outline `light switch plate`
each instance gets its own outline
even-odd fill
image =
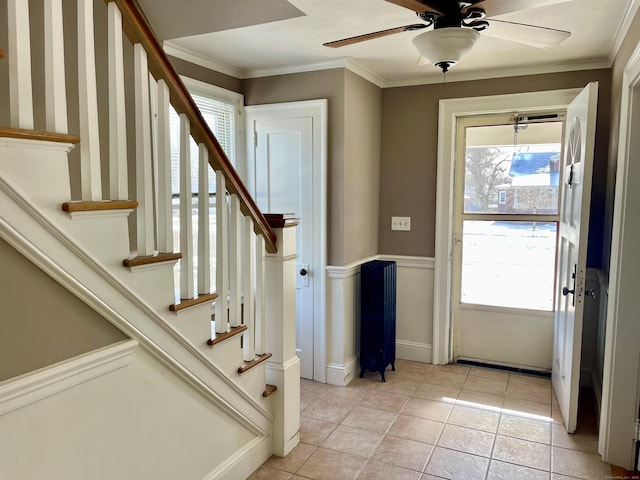
[[[391,230],[402,231],[411,231],[411,217],[392,217],[391,226]]]

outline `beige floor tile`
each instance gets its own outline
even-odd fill
[[[551,473],[551,480],[575,480],[578,478],[576,477],[572,477],[554,473]],[[609,480],[606,476],[604,480]]]
[[[316,401],[301,411],[301,416],[305,416],[333,423],[339,424],[346,418],[353,408],[351,405],[343,405]]]
[[[489,473],[486,480],[550,480],[550,473],[543,471],[503,462],[492,460],[489,467]]]
[[[408,379],[404,377],[393,376],[395,377],[389,377],[386,382],[380,382],[374,386],[374,390],[389,393],[393,393],[405,395],[411,395],[416,389],[420,382],[417,380]]]
[[[490,457],[492,451],[495,438],[494,434],[473,429],[454,425],[445,425],[442,433],[438,441],[437,446],[472,454],[486,457]]]
[[[425,375],[424,380],[429,383],[452,386],[457,387],[461,387],[464,383],[466,379],[466,374],[461,374],[451,370],[438,369],[436,365]]]
[[[497,434],[546,444],[551,444],[551,421],[546,421],[532,420],[532,419],[502,414]]]
[[[300,416],[300,441],[303,443],[319,446],[335,429],[338,425],[335,423],[328,422],[309,417]]]
[[[456,404],[465,406],[493,411],[498,411],[503,405],[505,397],[501,395],[498,395],[466,389],[462,389],[456,401]]]
[[[491,433],[496,433],[499,424],[500,414],[496,412],[489,411],[457,405],[453,409],[447,420],[448,424],[472,428]]]
[[[489,459],[482,457],[438,447],[436,447],[425,469],[425,473],[438,476],[447,479],[456,480],[460,479],[471,480],[484,480],[486,473],[488,469]]]
[[[371,389],[376,383],[380,381],[380,377],[378,373],[374,380],[373,376],[370,377],[366,374],[364,378],[360,378],[357,374],[349,383],[347,388],[360,388]]]
[[[601,480],[611,475],[611,469],[610,465],[602,461],[600,456],[557,447],[553,447],[552,454],[552,472],[565,475],[572,476],[587,480]]]
[[[317,447],[311,445],[299,443],[285,458],[281,457],[273,456],[264,463],[264,466],[291,473],[295,473],[306,460],[316,451]]]
[[[519,398],[542,403],[551,404],[551,384],[544,385],[510,382],[507,387],[506,394],[507,397]]]
[[[356,406],[342,423],[344,425],[380,433],[386,433],[386,432],[397,417],[397,414],[369,408]]]
[[[328,389],[317,399],[324,403],[328,402],[343,405],[351,405],[356,404],[366,397],[370,393],[370,389],[354,387],[345,387],[331,386],[333,387]]]
[[[524,417],[542,421],[550,421],[551,417],[551,405],[546,403],[537,402],[518,398],[505,397],[502,409],[503,414],[505,414]]]
[[[345,480],[353,480],[367,460],[359,456],[322,448],[318,448],[296,473],[296,474],[309,479],[318,480],[334,480],[338,479]]]
[[[421,478],[421,480],[443,480],[443,477],[441,477],[425,473]]]
[[[432,445],[390,435],[386,435],[382,440],[373,454],[371,458],[386,463],[422,472],[434,448]]]
[[[453,407],[453,403],[449,403],[417,398],[410,398],[402,410],[402,414],[433,420],[441,422],[445,422]]]
[[[389,430],[387,434],[434,445],[436,442],[445,424],[438,422],[420,418],[403,415],[399,415],[394,423]]]
[[[533,385],[540,385],[544,386],[552,384],[550,378],[546,377],[516,373],[510,373],[510,382],[517,383],[521,383]]]
[[[501,380],[508,380],[510,375],[508,372],[487,368],[478,367],[474,367],[470,369],[469,376],[478,376],[487,378],[491,378]]]
[[[421,472],[411,470],[391,465],[374,460],[370,460],[357,477],[358,480],[420,480]]]
[[[551,446],[510,437],[498,435],[496,441],[492,457],[497,460],[529,467],[545,471],[550,471],[550,466]]]
[[[276,469],[263,465],[250,476],[247,480],[289,480],[292,478],[292,474],[287,472],[280,471]]]
[[[563,424],[552,424],[552,445],[563,448],[573,450],[580,451],[584,453],[597,454],[598,438],[597,434],[584,434],[577,431],[573,434],[568,434]]]
[[[439,385],[426,382],[421,382],[418,386],[416,390],[412,395],[414,397],[439,401],[450,402],[454,402],[461,390],[459,387],[455,387],[443,385]]]
[[[376,391],[372,391],[358,404],[361,406],[394,413],[399,413],[409,399],[408,396]]]
[[[360,456],[367,458],[371,455],[378,445],[383,435],[379,433],[348,426],[341,425],[336,428],[322,444],[320,447]]]
[[[453,372],[464,375],[467,375],[472,368],[463,365],[455,364],[448,364],[444,365],[433,365],[431,371],[448,371]]]
[[[554,424],[564,424],[563,419],[561,411],[559,406],[557,405],[553,405],[552,403],[552,420]]]
[[[469,375],[461,388],[503,396],[506,390],[508,381],[505,379],[488,378],[479,376],[475,376]]]

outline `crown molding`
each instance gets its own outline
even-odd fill
[[[193,51],[177,45],[168,40],[163,43],[163,48],[166,54],[170,55],[188,62],[240,79],[245,78],[243,70],[215,61],[210,58]]]
[[[640,0],[630,0],[624,13],[622,19],[622,21],[618,27],[616,34],[613,40],[609,54],[610,63],[612,64],[624,40],[628,33],[632,23],[640,7]]]
[[[587,62],[563,63],[547,65],[540,65],[468,72],[454,72],[447,73],[446,79],[446,83],[467,81],[486,80],[490,79],[511,77],[544,74],[560,73],[572,71],[601,69],[606,68],[611,68],[612,63],[607,59],[601,59]],[[388,88],[414,86],[443,83],[442,75],[436,74],[424,77],[405,80],[385,82],[382,88]]]

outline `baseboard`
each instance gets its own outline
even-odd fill
[[[358,356],[354,356],[345,365],[335,364],[328,364],[326,368],[326,379],[328,384],[340,386],[346,386],[356,375],[358,371]]]
[[[241,449],[211,472],[206,475],[202,480],[234,480],[242,478],[247,478],[267,460],[271,457],[272,451],[272,439],[268,436],[255,437],[256,438]]]
[[[430,363],[432,362],[432,345],[422,343],[403,340],[396,340],[396,357],[400,359]]]

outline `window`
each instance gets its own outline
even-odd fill
[[[547,311],[553,310],[560,168],[562,130],[563,122],[558,118],[521,124],[512,121],[486,118],[477,119],[469,118],[465,127],[464,165],[459,174],[460,184],[463,188],[459,226],[462,242],[460,302],[465,304]]]

